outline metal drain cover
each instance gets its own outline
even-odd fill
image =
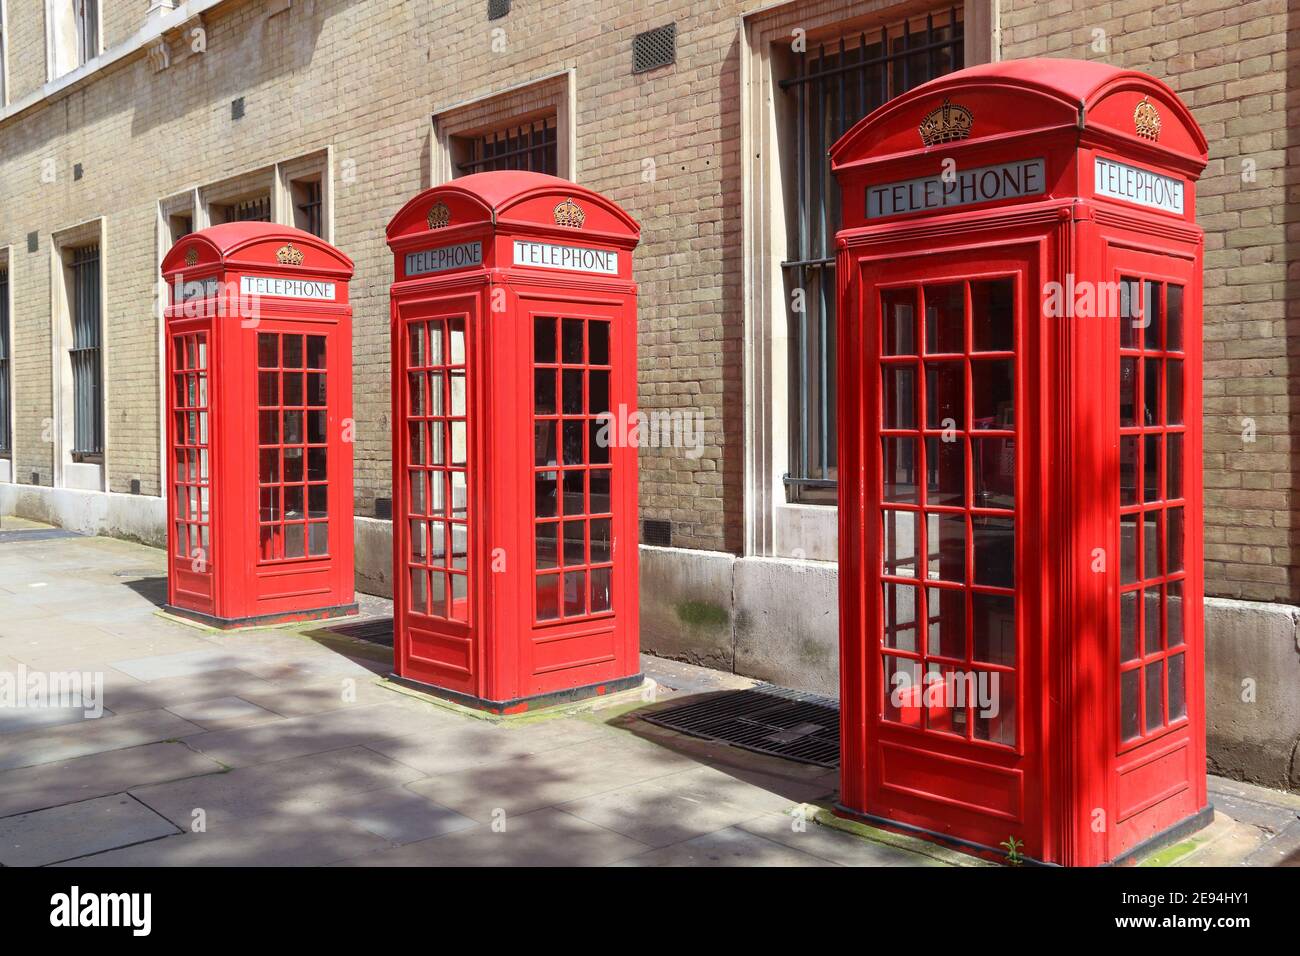
[[[390,647],[394,644],[394,623],[392,618],[379,618],[332,626],[327,630],[344,636]]]
[[[751,751],[831,768],[839,766],[839,708],[835,699],[771,685],[760,685],[753,688],[705,695],[641,716],[650,723],[701,738],[728,743]]]

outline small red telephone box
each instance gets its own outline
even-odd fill
[[[305,231],[255,221],[214,226],[181,238],[165,256],[161,271],[171,293],[166,311],[166,393],[169,490],[168,609],[222,628],[355,613],[352,473],[351,314],[347,289],[354,265],[342,252]]]
[[[417,195],[394,217],[386,233],[396,261],[391,297],[395,647],[395,674],[457,701],[495,712],[517,712],[551,701],[617,690],[640,683],[638,614],[637,449],[625,426],[636,419],[636,288],[632,278],[632,252],[639,238],[639,225],[612,201],[562,179],[529,172],[505,171],[470,175]]]
[[[1112,862],[1207,823],[1202,652],[1201,326],[1202,234],[1194,218],[1195,181],[1207,162],[1206,142],[1189,112],[1168,87],[1147,75],[1096,63],[1037,58],[966,69],[918,87],[871,114],[840,139],[830,154],[842,193],[843,229],[838,235],[841,626],[843,737],[841,811],[983,851],[1073,866]]]

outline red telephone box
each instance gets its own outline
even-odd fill
[[[391,297],[395,646],[395,675],[464,703],[496,712],[515,712],[559,699],[609,692],[639,683],[637,512],[637,450],[625,427],[636,415],[636,288],[632,278],[632,252],[639,238],[639,225],[612,201],[564,180],[527,171],[473,174],[415,196],[393,219],[386,232],[396,260]]]
[[[1037,58],[966,69],[916,88],[866,117],[830,153],[842,193],[843,227],[836,240],[839,272],[841,654],[843,726],[842,812],[986,851],[1073,866],[1115,861],[1207,823],[1202,650],[1201,326],[1202,234],[1194,218],[1195,181],[1207,162],[1206,141],[1188,111],[1168,87],[1147,75],[1096,63]]]
[[[165,256],[161,271],[168,285],[166,371],[169,510],[168,609],[222,628],[355,613],[353,552],[351,326],[348,284],[354,269],[350,259],[329,244],[302,230],[256,222],[239,222],[210,227],[180,239]]]

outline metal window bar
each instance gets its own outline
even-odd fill
[[[79,65],[83,65],[98,56],[97,42],[98,28],[99,0],[74,0],[74,14],[78,38],[78,47]]]
[[[238,201],[227,207],[229,222],[242,222],[246,221],[271,222],[271,210],[269,194]]]
[[[528,123],[497,130],[472,138],[469,159],[456,164],[459,175],[496,170],[524,170],[556,175],[558,167],[557,126],[555,117],[545,117]]]
[[[779,88],[793,100],[794,215],[787,242],[794,255],[782,264],[792,346],[790,350],[789,469],[784,478],[788,500],[834,504],[837,481],[835,334],[836,316],[836,286],[833,238],[840,225],[840,194],[829,163],[829,147],[856,122],[893,97],[928,80],[963,67],[963,29],[960,8],[952,7],[945,13],[926,15],[924,29],[913,29],[914,18],[870,34],[863,32],[793,54],[794,75],[779,82]]]
[[[103,452],[103,422],[102,391],[100,269],[99,246],[91,245],[74,250],[72,266],[72,324],[73,340],[69,353],[73,382],[74,441],[72,452],[78,458],[100,456]]]
[[[12,451],[10,430],[11,410],[9,306],[8,271],[0,271],[0,456],[8,456]]]
[[[309,180],[298,184],[302,191],[303,201],[296,204],[296,208],[303,215],[305,230],[322,239],[322,183],[318,180]]]

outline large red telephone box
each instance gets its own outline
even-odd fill
[[[1202,234],[1194,218],[1195,181],[1206,164],[1206,141],[1188,111],[1168,86],[1148,76],[1095,62],[1037,59],[970,68],[918,87],[869,115],[831,150],[844,210],[839,235],[840,524],[843,745],[841,811],[1002,855],[1077,866],[1115,861],[1207,822],[1202,652],[1201,375]]]
[[[471,175],[422,193],[407,203],[387,227],[396,267],[391,297],[395,646],[395,675],[482,710],[517,712],[557,699],[603,693],[639,684],[637,517],[637,448],[626,427],[636,416],[636,288],[632,279],[632,253],[640,234],[636,222],[610,200],[562,179],[535,173],[502,171]]]
[[[161,270],[168,287],[166,363],[169,540],[168,547],[168,609],[222,628],[354,613],[351,310],[347,291],[354,264],[337,249],[305,231],[257,222],[239,222],[210,227],[180,239],[165,256]]]

